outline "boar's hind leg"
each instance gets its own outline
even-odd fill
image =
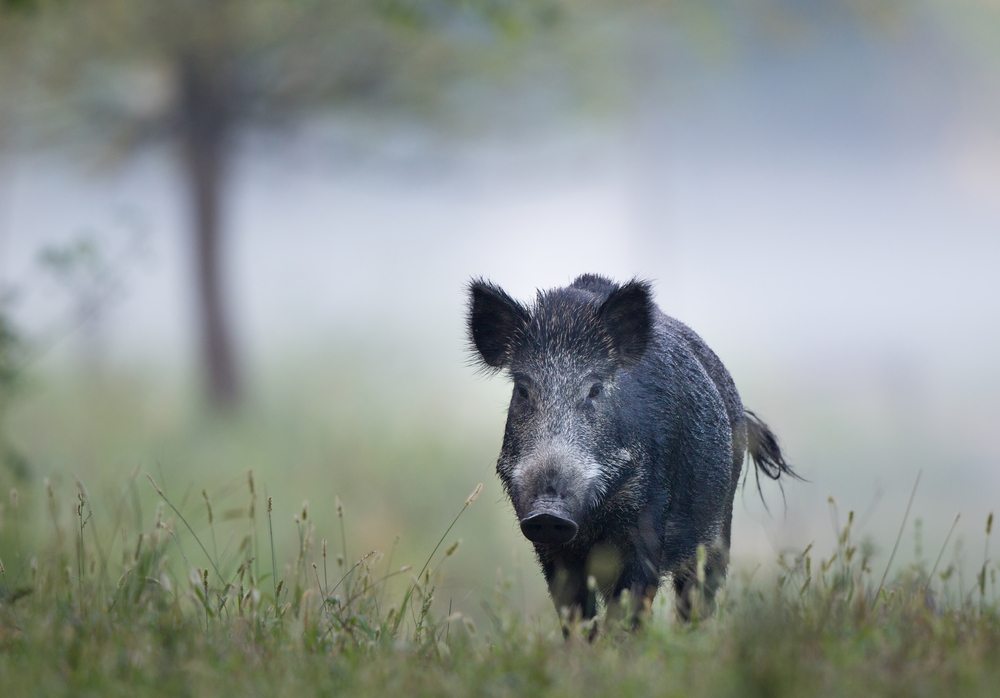
[[[684,621],[690,621],[695,613],[699,619],[711,615],[714,608],[714,595],[725,579],[728,557],[728,551],[714,546],[708,549],[704,572],[704,584],[699,583],[697,571],[697,563],[694,561],[674,571],[672,575],[676,598],[676,611],[679,618]]]

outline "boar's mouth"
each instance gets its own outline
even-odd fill
[[[520,521],[520,527],[524,536],[529,540],[535,543],[562,545],[569,543],[576,537],[578,526],[574,521],[554,511],[548,510],[535,512]]]

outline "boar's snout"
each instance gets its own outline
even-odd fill
[[[570,519],[553,512],[540,512],[527,516],[519,522],[522,532],[527,539],[535,543],[562,545],[568,543],[574,539],[577,533],[578,527],[576,523]]]

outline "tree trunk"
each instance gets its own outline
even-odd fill
[[[210,62],[189,56],[181,61],[181,130],[184,149],[183,163],[191,194],[197,291],[200,320],[200,336],[202,357],[210,402],[217,408],[227,409],[235,406],[241,395],[241,384],[229,319],[223,297],[221,267],[221,199],[226,170],[228,128],[226,86]]]

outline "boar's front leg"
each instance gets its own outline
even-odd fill
[[[639,554],[633,556],[626,563],[611,595],[608,606],[608,620],[615,619],[625,623],[634,630],[638,627],[643,617],[649,614],[660,583],[660,573],[651,556]]]
[[[587,557],[583,555],[579,556],[545,556],[539,551],[542,558],[542,567],[551,597],[558,613],[562,617],[564,613],[568,614],[568,620],[588,620],[594,617],[597,611],[596,589],[588,589],[586,565]]]

